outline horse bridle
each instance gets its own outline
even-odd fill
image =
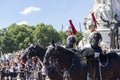
[[[31,52],[31,51],[35,53],[36,55],[37,51],[33,49],[29,49],[33,47],[34,48],[36,47],[34,46],[30,46],[27,51],[27,53],[26,57],[29,58],[29,56],[28,56]]]
[[[54,46],[50,46],[48,47],[53,48],[54,51],[51,52],[53,53],[49,56],[48,61],[56,61],[56,58],[55,58],[57,55],[57,51],[55,47]]]
[[[52,59],[53,61],[53,65],[55,66],[55,70],[62,76],[63,76],[65,70],[66,72],[66,70],[64,67],[62,70],[58,61],[58,58],[54,58]],[[57,57],[58,55],[57,47],[58,46],[54,47],[54,50],[52,56]],[[72,59],[72,63],[70,67],[67,71],[69,72],[73,66],[73,62],[76,56],[74,54],[74,58]]]

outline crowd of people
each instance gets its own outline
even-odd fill
[[[23,51],[21,52],[11,53],[11,55],[9,54],[3,55],[1,59],[0,68],[0,80],[18,80],[16,79],[25,80],[39,80],[39,78],[41,71],[41,67],[37,57],[32,57],[32,59],[27,59],[29,60],[25,63],[23,63],[21,57],[23,56],[21,55],[25,53]]]

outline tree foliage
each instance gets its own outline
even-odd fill
[[[13,24],[9,26],[6,30],[6,32],[2,30],[1,31],[2,35],[3,33],[5,34],[0,36],[0,41],[2,46],[1,47],[3,52],[13,52],[15,49],[15,51],[23,48],[26,48],[29,41],[32,39],[31,34],[31,33],[34,29],[34,27],[29,26],[25,25],[21,25]]]
[[[60,41],[61,43],[59,44],[65,45],[66,43],[66,41],[67,37],[66,32],[62,31],[60,31],[58,32],[60,37]]]
[[[53,40],[57,43],[65,45],[67,36],[66,35],[64,31],[56,31],[53,27],[52,25],[47,25],[43,23],[41,23],[35,26],[23,25],[21,25],[13,24],[8,27],[9,28],[4,28],[1,30],[0,31],[0,50],[5,53],[7,52],[11,52],[16,51],[20,49],[24,48],[24,49],[29,46],[28,43],[31,42],[35,42],[45,47],[49,45],[49,43]],[[77,34],[77,39],[80,40],[82,39],[82,34],[80,33]]]
[[[33,34],[33,40],[38,43],[44,46],[44,47],[47,46],[53,39],[55,42],[59,42],[60,37],[59,36],[59,35],[55,29],[54,30],[52,25],[46,25],[42,23],[37,25],[35,31],[34,29],[32,36]]]

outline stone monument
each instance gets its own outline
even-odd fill
[[[96,31],[97,29],[102,35],[103,39],[103,43],[104,43],[111,48],[110,46],[111,44],[110,36],[109,33],[111,32],[111,28],[115,26],[111,25],[111,24],[115,23],[110,21],[113,21],[114,16],[115,13],[117,15],[117,19],[115,19],[114,18],[114,22],[116,20],[118,24],[119,21],[120,23],[120,0],[95,0],[93,7],[89,12],[88,16],[89,17],[85,18],[86,27],[88,30],[88,26],[86,25],[89,25],[90,21],[92,21],[91,13],[92,14],[93,12],[96,19],[97,23],[98,21],[97,27]],[[118,39],[119,43],[118,41],[119,45],[120,45],[120,25],[118,29],[119,31],[118,35]]]

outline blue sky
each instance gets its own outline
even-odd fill
[[[93,6],[94,0],[1,0],[0,3],[0,29],[5,28],[14,23],[21,24],[36,25],[40,23],[50,24],[53,25],[54,28],[59,31],[60,30],[62,25],[64,26],[64,30],[69,24],[68,20],[70,20],[70,18],[78,31],[79,29],[79,22],[80,22],[82,27],[83,27],[82,23],[83,23],[85,17],[89,16],[88,15],[89,10],[91,10]]]

